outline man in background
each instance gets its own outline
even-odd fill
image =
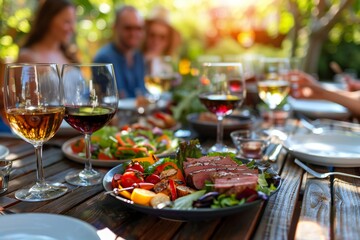
[[[146,91],[144,84],[145,70],[144,58],[139,49],[144,37],[144,21],[138,10],[131,6],[124,6],[116,11],[115,21],[113,27],[114,35],[114,39],[112,43],[109,43],[101,48],[97,53],[94,59],[95,63],[113,63],[120,98],[134,98],[138,95],[144,95]]]

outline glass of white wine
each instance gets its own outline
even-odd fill
[[[155,103],[160,99],[162,95],[170,90],[174,81],[176,77],[176,71],[175,73],[173,58],[170,56],[163,56],[159,57],[156,57],[150,61],[147,67],[147,70],[145,78],[145,86],[148,92],[150,93],[149,100]]]
[[[35,147],[37,172],[36,173],[37,179],[35,184],[29,188],[19,190],[15,193],[15,197],[20,200],[33,202],[53,199],[63,195],[67,192],[67,187],[59,183],[49,183],[45,181],[44,172],[42,162],[42,144],[53,137],[59,128],[63,119],[65,110],[62,104],[62,99],[63,95],[61,89],[59,72],[56,64],[7,64],[5,72],[4,97],[4,105],[7,118],[10,124],[11,129],[20,137],[31,144]]]
[[[260,62],[261,73],[257,80],[258,93],[260,98],[269,108],[270,110],[268,118],[272,120],[273,116],[273,111],[279,106],[289,93],[290,89],[290,83],[289,85],[288,75],[290,68],[290,63],[288,58],[263,58]]]

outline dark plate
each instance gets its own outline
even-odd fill
[[[249,129],[255,126],[260,123],[259,119],[252,115],[248,116],[243,116],[239,115],[233,116],[230,115],[225,118],[233,120],[230,124],[223,124],[224,134],[224,138],[230,138],[230,133],[233,131],[243,129]],[[197,132],[201,137],[216,137],[217,123],[215,122],[205,121],[199,120],[199,113],[192,113],[187,116],[187,120],[193,130]]]
[[[123,197],[110,194],[117,199],[120,200],[119,203],[127,207],[143,213],[156,216],[162,218],[170,220],[183,221],[200,221],[214,219],[242,212],[249,208],[249,207],[260,203],[263,200],[258,200],[250,203],[246,203],[242,205],[237,206],[218,209],[204,208],[184,210],[179,210],[167,208],[163,209],[156,209],[132,203],[131,201]],[[104,177],[103,182],[103,186],[106,191],[111,191],[112,189],[111,183],[113,175],[117,173],[122,173],[124,170],[123,163],[109,170]],[[279,184],[278,189],[280,188],[281,184]]]

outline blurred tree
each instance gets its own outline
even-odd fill
[[[335,31],[339,32],[347,29],[347,34],[350,35],[358,33],[360,28],[354,29],[348,28],[347,26],[357,25],[360,20],[360,13],[359,9],[360,5],[360,0],[316,0],[312,1],[294,0],[288,0],[289,11],[293,14],[294,20],[294,25],[291,34],[292,46],[291,55],[294,56],[300,45],[300,41],[305,38],[306,44],[302,44],[302,47],[305,47],[304,56],[304,70],[311,73],[317,73],[318,71],[320,57],[323,50],[323,46],[327,42],[335,39],[328,38],[331,31],[336,27]],[[348,40],[353,41],[352,35]],[[341,43],[338,40],[337,44]]]

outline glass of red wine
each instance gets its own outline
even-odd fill
[[[103,175],[92,168],[91,157],[91,134],[98,130],[111,121],[117,110],[118,104],[118,93],[115,76],[112,64],[64,64],[62,70],[62,84],[64,91],[64,100],[65,114],[64,118],[67,123],[75,129],[85,135],[85,168],[81,171],[70,172],[65,178],[68,183],[80,186],[87,186],[101,183]]]
[[[67,187],[60,183],[50,183],[45,180],[42,159],[42,148],[43,144],[53,137],[59,128],[63,119],[65,110],[62,104],[62,97],[59,72],[56,64],[8,64],[5,71],[4,94],[4,104],[6,116],[12,130],[15,133],[24,140],[34,146],[36,158],[36,182],[33,186],[16,191],[15,196],[18,200],[33,202],[50,200],[61,196],[67,192]]]
[[[228,151],[228,147],[223,142],[223,120],[225,116],[229,115],[237,108],[242,105],[246,96],[246,89],[243,71],[241,63],[222,63],[203,63],[203,72],[200,81],[201,91],[199,98],[202,104],[211,112],[217,116],[217,139],[216,144],[209,149],[209,152],[224,152]]]

